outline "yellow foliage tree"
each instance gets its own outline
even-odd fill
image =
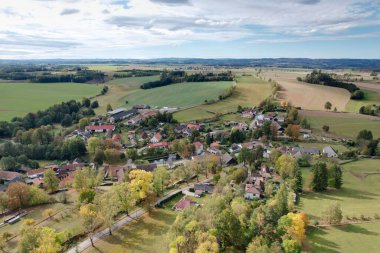
[[[283,179],[294,176],[295,167],[296,165],[295,161],[291,156],[284,154],[283,153],[277,160],[275,164],[276,169]]]
[[[288,229],[288,234],[294,239],[301,242],[305,237],[305,231],[307,224],[304,222],[306,214],[294,213],[288,213],[287,215],[292,221],[292,222]]]
[[[130,185],[129,189],[137,193],[140,199],[144,199],[147,197],[148,193],[152,192],[153,188],[153,175],[151,172],[147,172],[143,170],[134,170],[129,173]]]

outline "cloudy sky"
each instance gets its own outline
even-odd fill
[[[158,58],[162,57],[233,58],[292,57],[327,58],[380,58],[380,0],[355,0],[1,0],[0,13],[0,59],[79,58]]]

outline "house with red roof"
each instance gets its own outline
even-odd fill
[[[148,145],[148,148],[158,148],[165,149],[169,148],[169,143],[167,142],[159,142],[157,143],[152,143]]]
[[[195,148],[195,154],[198,155],[199,155],[203,152],[204,148],[203,144],[201,142],[197,141],[198,142],[194,142],[193,144]]]
[[[190,200],[186,198],[183,198],[175,204],[173,208],[176,211],[181,211],[185,209],[186,208],[194,206],[198,206],[197,202],[193,201]]]
[[[85,129],[86,132],[94,133],[103,133],[109,131],[114,131],[115,129],[115,125],[89,125],[91,126],[86,126]]]
[[[153,143],[159,143],[162,139],[162,135],[160,133],[156,133],[151,139],[150,142]]]
[[[27,172],[27,177],[31,179],[43,177],[44,173],[44,171],[47,169],[43,168],[41,168],[37,169],[31,170]]]
[[[192,130],[195,131],[195,130],[198,131],[201,129],[201,125],[197,124],[191,124],[191,123],[187,125],[187,128]]]

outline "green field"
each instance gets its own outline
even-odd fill
[[[372,159],[365,159],[358,161],[343,165],[343,188],[339,190],[332,190],[322,193],[306,193],[302,195],[299,208],[303,210],[313,218],[320,219],[322,213],[327,207],[331,203],[336,201],[340,203],[343,212],[343,216],[349,215],[350,217],[355,216],[358,218],[362,215],[373,218],[376,213],[380,214],[380,160]],[[304,169],[304,179],[306,183],[310,180],[310,169]]]
[[[380,103],[380,93],[378,93],[374,91],[368,90],[362,90],[364,93],[364,99],[360,100],[353,100],[351,99],[348,103],[346,107],[346,111],[357,113],[359,112],[360,107],[368,105],[372,105],[374,104],[379,105]]]
[[[186,110],[173,114],[178,121],[188,121],[207,118],[213,117],[214,113],[223,113],[236,111],[238,105],[245,107],[251,107],[257,105],[271,94],[271,86],[268,82],[253,76],[241,76],[237,78],[237,88],[234,95],[225,100],[209,105],[202,105]]]
[[[27,113],[45,109],[55,104],[67,101],[73,99],[80,100],[84,97],[90,97],[99,94],[103,86],[104,85],[96,85],[72,83],[48,83],[44,84],[34,83],[0,83],[0,120],[9,120],[16,116],[25,116]]]
[[[323,125],[328,125],[330,128],[329,132],[337,135],[338,136],[352,138],[356,138],[358,132],[364,129],[372,130],[374,137],[380,137],[380,120],[375,120],[359,118],[344,118],[340,117],[318,116],[314,116],[312,117],[306,117],[312,128],[319,130],[321,130]]]
[[[379,252],[380,244],[379,235],[380,237],[380,225],[379,221],[374,223],[358,224],[353,224],[335,227],[323,228],[314,228],[309,231],[307,235],[308,240],[308,252],[317,253],[334,253],[343,252],[347,253],[368,252]]]
[[[217,99],[219,95],[223,93],[228,88],[232,86],[233,82],[209,82],[187,83],[180,83],[152,89],[140,90],[140,85],[147,82],[158,80],[158,76],[151,76],[149,77],[136,77],[116,79],[110,81],[106,85],[111,88],[106,95],[98,98],[101,105],[98,112],[104,112],[107,104],[111,104],[112,108],[123,107],[131,107],[137,104],[148,104],[151,106],[157,106],[161,107],[165,106],[174,107],[190,107],[204,103],[204,100]],[[127,100],[129,104],[125,104]]]

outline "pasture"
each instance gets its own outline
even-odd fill
[[[354,224],[323,228],[313,228],[308,231],[307,238],[308,239],[306,248],[307,252],[318,253],[333,253],[344,252],[348,253],[363,252],[378,252],[380,245],[380,240],[378,240],[380,233],[380,223],[378,222],[372,223]]]
[[[316,133],[322,133],[322,126],[327,124],[330,128],[328,136],[329,135],[337,136],[347,138],[356,138],[358,132],[364,129],[371,130],[375,138],[380,136],[380,118],[366,115],[359,114],[345,113],[338,113],[318,111],[305,111],[300,111],[300,115],[306,118],[311,125],[311,126]]]
[[[380,88],[379,91],[372,90],[368,90],[362,89],[362,90],[364,93],[364,99],[360,100],[350,100],[347,105],[346,108],[346,110],[350,112],[359,113],[359,111],[360,107],[368,105],[372,105],[374,104],[379,105],[380,103]]]
[[[235,93],[230,97],[222,101],[219,101],[213,104],[207,105],[202,105],[175,113],[174,116],[178,121],[189,121],[208,118],[213,117],[214,113],[219,113],[236,112],[238,105],[245,107],[249,107],[256,106],[262,101],[271,95],[271,86],[268,82],[253,76],[241,76],[237,78],[237,87]]]
[[[338,202],[341,206],[343,217],[348,216],[352,217],[355,216],[358,218],[362,215],[373,218],[375,214],[380,214],[380,187],[379,183],[380,177],[380,161],[375,159],[365,159],[349,163],[342,166],[343,172],[343,185],[342,189],[336,190],[330,190],[321,193],[309,192],[302,195],[298,208],[306,212],[312,219],[319,219],[322,217],[322,213],[332,202]],[[311,180],[311,168],[304,169],[304,174],[305,188],[308,189],[308,184]]]
[[[312,70],[297,70],[291,71],[275,69],[266,69],[260,74],[267,79],[271,79],[277,81],[281,85],[282,89],[279,93],[278,98],[280,100],[284,100],[290,102],[294,105],[308,110],[324,110],[324,104],[329,100],[332,104],[332,108],[336,107],[338,111],[344,111],[350,99],[350,93],[346,90],[338,88],[319,85],[309,84],[303,82],[299,82],[295,79],[298,77],[303,77]]]
[[[80,100],[84,97],[91,97],[99,94],[103,86],[102,85],[71,83],[48,83],[44,84],[38,83],[0,83],[0,120],[10,120],[14,117],[18,116],[21,117],[30,112],[36,112],[39,110],[43,110],[55,104],[71,100],[71,99]]]

